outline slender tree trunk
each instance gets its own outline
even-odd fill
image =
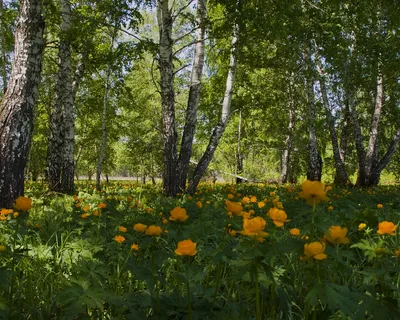
[[[243,157],[241,151],[241,131],[242,117],[242,113],[240,109],[239,114],[238,132],[237,149],[237,158],[236,175],[237,175],[236,179],[236,183],[238,184],[243,182],[242,176],[243,172]]]
[[[197,0],[197,17],[196,17],[198,28],[196,31],[196,41],[194,53],[194,57],[191,76],[191,80],[188,100],[186,112],[186,119],[182,139],[179,160],[180,188],[182,191],[186,190],[187,172],[188,174],[189,164],[192,152],[192,146],[197,120],[197,113],[200,97],[201,81],[203,70],[205,53],[204,55],[205,47],[204,39],[205,31],[205,23],[207,11],[207,0]]]
[[[287,134],[285,140],[285,147],[283,151],[281,164],[281,168],[280,179],[281,183],[287,183],[289,177],[290,169],[291,155],[293,143],[293,135],[295,124],[295,113],[294,98],[292,90],[293,86],[292,75],[289,84],[289,121]]]
[[[316,180],[320,181],[322,174],[322,159],[318,151],[318,147],[317,140],[315,124],[316,124],[316,107],[314,91],[312,77],[310,73],[305,81],[307,98],[308,102],[308,133],[309,135],[307,148],[308,154],[308,160],[307,179],[312,181]],[[308,63],[307,69],[311,68],[312,64],[309,49],[306,49],[304,55],[305,63]]]
[[[17,197],[24,194],[24,170],[26,163],[32,135],[34,119],[34,111],[40,78],[44,45],[43,35],[45,24],[42,15],[42,0],[21,0],[19,17],[15,37],[14,61],[12,67],[9,85],[0,105],[0,208],[10,208]]]
[[[179,191],[178,157],[177,148],[177,134],[175,120],[175,107],[174,76],[172,27],[173,21],[169,5],[168,0],[157,0],[157,14],[159,29],[159,55],[160,83],[162,105],[163,159],[163,187],[164,193],[168,196],[175,196]]]
[[[0,42],[1,62],[0,60],[1,66],[1,70],[0,70],[3,88],[3,92],[5,92],[7,87],[7,66],[8,62],[7,55],[6,43],[5,36],[4,36],[6,31],[2,24],[4,23],[4,7],[3,0],[0,0],[0,21],[2,21],[0,24]]]
[[[238,26],[235,25],[232,39],[232,43],[230,55],[230,60],[225,92],[223,102],[222,104],[221,117],[218,124],[213,130],[209,143],[202,157],[198,163],[194,172],[192,179],[188,188],[188,193],[193,194],[196,188],[208,167],[211,161],[228,122],[230,114],[230,109],[237,66],[237,50],[238,30]]]
[[[100,149],[99,160],[97,165],[96,176],[96,186],[97,190],[101,190],[101,180],[100,182],[102,167],[103,163],[106,156],[107,128],[107,109],[109,93],[109,85],[110,71],[107,71],[107,75],[105,84],[103,102],[102,125],[101,131],[102,133],[101,145]]]
[[[373,169],[377,164],[378,146],[378,129],[383,102],[383,78],[381,73],[379,72],[377,79],[377,83],[374,112],[370,129],[370,136],[368,146],[365,157],[365,169],[366,181],[364,181],[364,184],[368,185],[370,176]]]
[[[74,186],[74,116],[73,112],[74,108],[74,100],[72,88],[71,69],[71,51],[69,37],[69,31],[71,27],[71,10],[69,0],[60,0],[61,16],[62,19],[60,27],[61,30],[58,57],[58,67],[57,78],[54,91],[54,96],[53,109],[50,120],[50,134],[48,150],[48,159],[49,189],[53,191],[68,193],[72,193]]]
[[[344,164],[340,155],[340,152],[335,124],[335,120],[332,115],[328,97],[326,83],[326,79],[318,53],[316,52],[315,58],[317,71],[318,71],[320,88],[322,96],[322,100],[324,108],[326,113],[329,131],[330,131],[331,141],[332,145],[335,164],[336,174],[338,184],[342,185],[346,185],[349,180]],[[315,45],[315,52],[317,49]]]
[[[365,150],[363,144],[363,138],[361,128],[358,121],[358,114],[356,108],[356,103],[354,97],[354,93],[350,90],[347,97],[348,101],[349,109],[354,130],[354,138],[356,147],[358,162],[358,173],[356,185],[359,186],[363,186],[366,179],[365,166]]]

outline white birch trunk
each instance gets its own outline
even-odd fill
[[[24,173],[32,135],[34,120],[34,111],[40,80],[44,43],[43,35],[45,24],[42,15],[42,9],[41,0],[21,0],[19,17],[15,37],[14,59],[11,72],[9,85],[0,105],[0,208],[11,208],[16,198],[24,193]]]
[[[228,123],[230,114],[230,110],[237,67],[237,55],[238,25],[235,25],[234,28],[231,47],[229,68],[227,77],[224,97],[221,110],[221,116],[218,124],[213,130],[209,143],[202,157],[198,163],[194,172],[192,179],[188,188],[188,193],[193,194],[196,188],[208,167],[211,160]]]
[[[179,160],[180,188],[182,191],[186,190],[187,172],[188,172],[189,164],[192,153],[192,146],[197,120],[197,112],[200,98],[201,82],[203,71],[205,52],[205,45],[204,41],[205,31],[205,22],[207,14],[207,0],[197,0],[197,14],[196,18],[198,27],[196,31],[196,40],[192,70],[190,87],[186,113],[186,119],[182,139]]]
[[[159,30],[159,59],[158,63],[160,71],[160,85],[162,105],[162,122],[163,144],[163,191],[168,196],[175,196],[179,191],[178,157],[177,148],[177,135],[175,119],[175,107],[174,76],[172,27],[173,21],[168,0],[157,0],[157,15]]]

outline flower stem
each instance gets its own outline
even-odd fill
[[[188,307],[188,319],[191,320],[192,320],[192,311],[191,298],[190,287],[189,280],[187,280],[187,291]]]
[[[256,298],[255,296],[256,302],[256,320],[261,320],[261,316],[260,299],[259,291],[258,274],[258,264],[256,261],[255,268],[255,284]]]

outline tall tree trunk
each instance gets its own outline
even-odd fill
[[[242,173],[243,175],[243,157],[241,151],[241,131],[242,117],[242,113],[240,109],[239,112],[239,116],[238,131],[237,150],[237,155],[236,178],[236,183],[238,184],[243,182]]]
[[[289,176],[290,170],[291,154],[293,143],[293,135],[295,124],[295,113],[294,98],[292,90],[293,86],[292,76],[291,74],[289,84],[289,121],[287,134],[285,140],[285,147],[282,154],[281,167],[280,179],[281,183],[287,183]]]
[[[173,21],[169,5],[168,0],[157,0],[157,14],[159,29],[159,57],[160,81],[160,85],[162,105],[162,114],[163,152],[163,187],[164,193],[168,196],[175,196],[179,191],[178,169],[177,134],[175,120],[175,102],[174,81],[173,50],[172,27]]]
[[[41,72],[44,43],[43,35],[45,24],[42,15],[42,0],[21,0],[19,17],[15,37],[14,61],[12,67],[9,85],[0,105],[0,208],[10,208],[17,197],[24,194],[24,170],[26,163],[33,130],[35,104]]]
[[[332,145],[335,164],[336,174],[337,180],[338,178],[337,184],[345,186],[349,180],[344,164],[340,155],[340,152],[335,124],[335,120],[332,115],[328,97],[326,83],[326,79],[325,74],[323,70],[319,55],[317,52],[317,47],[315,44],[315,56],[316,66],[319,77],[319,81],[322,98],[323,105],[326,113],[329,131],[330,131],[331,141]]]
[[[365,170],[366,180],[362,183],[368,186],[371,173],[373,169],[377,164],[378,148],[378,129],[380,118],[383,102],[383,80],[382,73],[379,71],[377,78],[377,83],[374,112],[371,124],[370,131],[370,136],[368,146],[365,157]]]
[[[53,191],[68,193],[72,193],[74,185],[74,101],[72,88],[71,65],[71,52],[69,36],[69,31],[71,27],[71,10],[69,0],[60,0],[61,16],[62,19],[60,27],[61,30],[58,56],[58,69],[56,82],[54,90],[54,97],[53,108],[50,120],[50,136],[48,150],[48,161],[49,189]]]
[[[354,130],[354,137],[357,154],[358,162],[358,172],[356,184],[358,186],[362,186],[366,178],[365,167],[365,150],[363,144],[363,138],[361,128],[358,121],[358,114],[356,108],[356,103],[353,91],[349,90],[347,93],[347,97],[349,109],[350,114]]]
[[[197,111],[200,98],[201,82],[202,72],[203,74],[205,44],[204,42],[206,17],[207,13],[207,0],[197,0],[197,14],[196,18],[198,27],[196,31],[196,41],[194,53],[194,57],[191,76],[191,80],[186,112],[186,119],[182,139],[179,160],[180,188],[182,191],[186,190],[187,175],[189,167],[189,164],[192,153],[192,146],[197,120]]]
[[[0,42],[1,62],[0,60],[1,65],[1,69],[0,71],[1,75],[3,92],[5,92],[7,87],[7,66],[8,62],[7,55],[6,43],[5,34],[6,31],[3,25],[4,21],[4,5],[3,0],[0,0]]]
[[[309,73],[305,81],[308,106],[308,135],[309,135],[307,148],[308,154],[308,160],[307,179],[312,181],[316,180],[320,181],[322,174],[322,159],[318,151],[318,146],[317,142],[316,129],[315,127],[316,123],[316,107],[314,91],[314,85],[312,72]],[[304,61],[308,64],[307,69],[311,69],[312,63],[310,55],[309,49],[306,49],[304,53]]]
[[[237,66],[237,51],[238,29],[238,25],[235,24],[233,33],[229,67],[226,83],[225,93],[222,105],[221,116],[218,124],[213,130],[209,143],[202,157],[195,168],[192,179],[188,188],[188,193],[193,194],[210,163],[228,122],[230,114],[230,109]]]
[[[107,73],[104,91],[103,103],[102,124],[101,130],[102,134],[101,144],[99,158],[97,166],[96,175],[96,186],[97,190],[101,190],[101,180],[100,182],[102,167],[103,163],[106,156],[107,136],[107,109],[109,94],[109,86],[110,70],[108,70]]]
[[[102,135],[100,151],[99,158],[97,166],[96,175],[96,186],[97,190],[101,190],[101,185],[100,181],[102,169],[103,164],[106,157],[107,145],[107,110],[109,98],[110,81],[111,73],[111,69],[109,66],[106,72],[106,77],[104,93],[103,102],[102,125]],[[117,27],[117,22],[116,20],[113,32],[111,36],[111,43],[110,54],[112,55],[114,51],[114,45],[118,30]]]

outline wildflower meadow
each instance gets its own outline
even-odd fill
[[[47,194],[39,183],[26,183],[26,197],[18,198],[13,208],[2,208],[0,216],[0,318],[5,319],[303,319],[400,319],[400,244],[399,233],[400,191],[398,186],[382,186],[365,190],[327,186],[320,182],[305,181],[300,185],[274,186],[255,184],[202,184],[193,196],[181,195],[176,198],[165,198],[156,186],[118,182],[104,185],[101,192],[87,182],[78,183],[75,196]]]

